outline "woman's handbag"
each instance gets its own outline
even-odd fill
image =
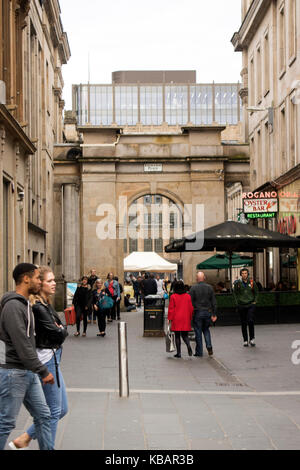
[[[169,326],[168,328],[165,339],[166,339],[166,352],[168,352],[170,353],[175,351],[176,350],[175,341],[175,336],[174,332],[170,331],[170,330]]]
[[[163,297],[165,300],[169,299],[169,296],[167,292],[164,292]]]
[[[102,310],[107,310],[112,308],[114,304],[114,300],[110,296],[106,295],[99,300],[98,305],[99,309]]]

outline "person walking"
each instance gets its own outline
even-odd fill
[[[96,269],[92,269],[90,273],[91,273],[88,279],[88,283],[90,287],[91,291],[93,291],[95,287],[95,283],[98,278],[97,274],[96,273]],[[89,311],[88,318],[88,323],[90,323],[93,321],[95,324],[96,322],[96,313],[93,309],[93,305],[92,305]]]
[[[99,303],[99,302],[105,295],[109,295],[104,291],[106,290],[101,279],[97,279],[95,283],[95,289],[92,291],[93,307],[97,317],[99,332],[97,335],[99,337],[104,337],[106,334],[106,311],[100,308]]]
[[[114,280],[114,276],[112,272],[109,272],[107,276],[107,280],[104,284],[104,286],[108,289],[111,296],[114,302],[114,303],[113,307],[109,310],[108,315],[108,322],[111,322],[116,319],[116,303],[120,298],[120,289],[118,281]]]
[[[122,296],[123,291],[123,287],[119,280],[117,276],[114,276],[114,280],[118,282],[119,291],[120,293],[119,298],[120,299],[116,300],[116,310],[115,308],[116,314],[116,319],[119,320],[120,320],[120,307]]]
[[[213,352],[210,328],[211,321],[216,321],[216,300],[213,288],[205,282],[205,276],[203,272],[197,272],[197,284],[192,286],[189,293],[194,309],[193,323],[195,332],[196,342],[196,348],[194,356],[199,357],[203,357],[203,350],[202,333],[205,340],[207,350],[209,355],[212,356]]]
[[[77,330],[74,336],[80,336],[80,328],[81,318],[83,318],[83,332],[82,336],[85,337],[87,329],[88,317],[91,308],[91,304],[92,300],[90,288],[88,284],[88,276],[83,276],[81,281],[81,285],[77,287],[73,299],[73,304],[75,308],[76,314],[76,324]]]
[[[168,309],[168,320],[171,325],[171,329],[175,334],[175,338],[177,353],[174,357],[181,358],[181,337],[186,344],[189,356],[193,354],[189,339],[188,332],[192,330],[191,325],[192,318],[193,314],[193,307],[190,295],[186,293],[185,287],[183,281],[177,281],[174,285],[174,292],[171,296]]]
[[[63,326],[59,316],[53,308],[50,303],[51,296],[55,294],[56,288],[55,277],[50,267],[40,267],[40,278],[42,283],[40,292],[36,295],[30,295],[30,301],[35,319],[36,337],[36,345],[38,357],[41,363],[45,365],[54,377],[55,383],[52,385],[47,384],[43,386],[43,390],[51,415],[52,445],[54,450],[58,422],[67,414],[68,408],[66,389],[60,366],[62,353],[62,345],[68,335],[67,331]],[[32,439],[36,439],[36,428],[34,423],[27,430],[27,431],[13,441],[13,445],[18,449],[28,447]]]
[[[233,290],[234,297],[237,305],[238,312],[240,317],[242,333],[244,344],[243,342],[244,347],[249,347],[247,346],[255,347],[255,315],[256,305],[258,297],[259,292],[258,288],[256,284],[249,276],[249,270],[246,268],[242,268],[240,272],[241,278],[234,283]],[[248,335],[248,329],[249,331],[249,338]],[[247,341],[250,340],[250,343]]]
[[[1,300],[0,317],[0,338],[5,344],[5,362],[0,364],[0,450],[4,449],[9,435],[16,425],[16,421],[22,402],[33,418],[37,438],[40,450],[53,450],[53,444],[51,428],[51,416],[41,384],[53,386],[54,382],[54,377],[45,364],[42,364],[37,354],[35,343],[35,323],[29,299],[30,294],[37,294],[41,288],[40,271],[35,265],[28,263],[21,263],[14,268],[13,275],[16,285],[16,291],[4,294]],[[11,448],[18,448],[14,444],[10,443]]]

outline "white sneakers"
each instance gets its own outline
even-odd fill
[[[252,347],[255,347],[256,346],[255,341],[254,339],[250,340],[249,344],[248,341],[245,341],[243,344],[244,347],[248,347],[250,343],[251,348]]]
[[[12,450],[26,450],[30,449],[28,447],[20,448],[16,447],[13,441],[11,441],[10,443],[9,441],[8,447]]]

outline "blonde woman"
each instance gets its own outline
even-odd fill
[[[94,284],[95,288],[92,293],[92,298],[94,311],[97,317],[98,323],[99,332],[96,336],[103,337],[107,334],[105,333],[106,327],[106,310],[102,310],[99,306],[99,302],[104,295],[107,295],[106,290],[101,279],[97,279]]]
[[[56,287],[55,277],[52,271],[49,267],[40,267],[40,278],[42,282],[41,289],[38,295],[30,296],[30,300],[35,319],[36,343],[37,353],[40,361],[47,366],[48,370],[53,374],[55,381],[53,385],[48,384],[43,386],[45,397],[51,413],[51,426],[53,445],[54,450],[56,433],[58,422],[68,411],[67,395],[63,377],[60,369],[60,365],[62,350],[62,344],[68,334],[56,312],[50,304],[50,298],[55,293]],[[36,438],[35,426],[33,424],[26,432],[13,441],[15,448],[18,449],[28,447],[31,440]]]

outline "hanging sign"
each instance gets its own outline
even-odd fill
[[[275,218],[278,211],[278,199],[275,197],[259,197],[261,198],[251,197],[249,199],[249,192],[244,199],[243,197],[243,211],[247,219],[268,218]],[[264,194],[260,192],[260,196],[264,196]]]

